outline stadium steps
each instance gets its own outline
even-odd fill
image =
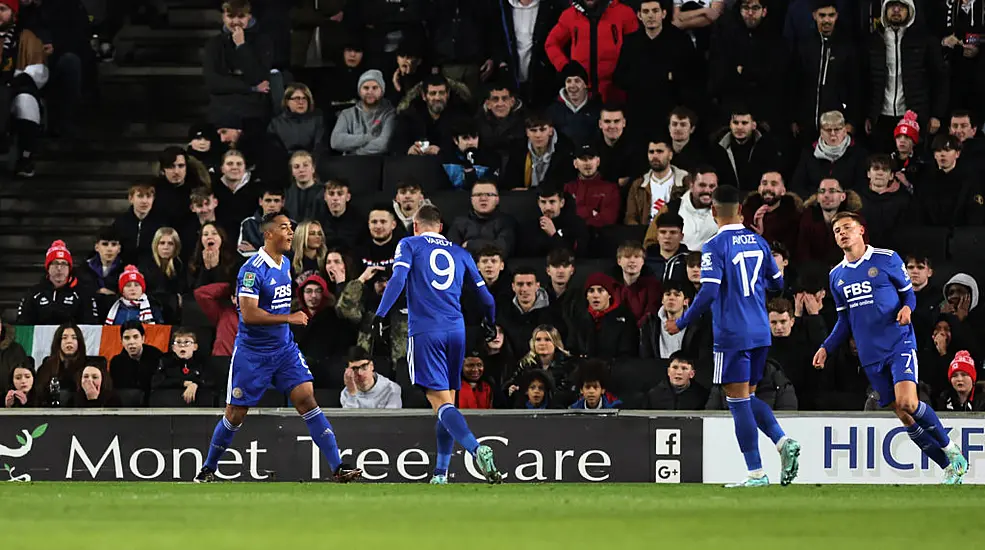
[[[100,100],[97,106],[88,107],[82,117],[87,123],[80,140],[46,140],[36,160],[37,176],[30,180],[4,181],[0,188],[0,254],[5,260],[0,275],[0,310],[5,320],[13,320],[20,297],[43,276],[43,255],[52,241],[58,239],[65,241],[78,265],[91,253],[93,239],[98,230],[126,210],[128,185],[155,176],[157,154],[167,146],[185,144],[190,126],[203,118],[208,99],[201,72],[201,52],[207,39],[218,31],[216,3],[206,0],[168,1],[172,28],[158,29],[127,25],[117,37],[117,62],[99,66]]]

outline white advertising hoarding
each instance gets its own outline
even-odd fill
[[[801,443],[800,471],[796,483],[829,484],[929,484],[940,483],[942,470],[924,455],[909,438],[904,428],[896,418],[787,417],[778,419],[786,433]],[[726,483],[741,480],[746,474],[746,468],[735,438],[732,418],[705,418],[704,422],[703,479],[705,483]],[[985,423],[980,419],[942,419],[953,440],[961,446],[969,460],[970,469],[965,484],[985,484]],[[779,483],[780,460],[774,444],[760,432],[760,446],[764,467],[772,483]]]

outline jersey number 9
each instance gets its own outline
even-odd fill
[[[430,268],[433,274],[438,277],[430,282],[433,288],[443,291],[448,289],[453,283],[455,276],[455,264],[452,255],[447,251],[443,249],[434,249],[430,255],[429,260]],[[447,264],[447,267],[439,268],[437,258],[442,256]],[[445,279],[440,282],[437,278],[441,278]]]
[[[737,253],[732,259],[732,263],[739,266],[742,281],[743,293],[743,297],[749,297],[752,293],[760,271],[764,257],[763,250],[751,250]],[[755,259],[755,265],[750,276],[746,266],[746,259]]]

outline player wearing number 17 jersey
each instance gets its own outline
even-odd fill
[[[714,383],[722,385],[734,421],[735,433],[749,473],[747,479],[727,487],[750,487],[767,486],[769,482],[763,470],[759,452],[757,426],[776,444],[781,457],[781,485],[792,483],[797,474],[800,445],[783,432],[768,405],[755,396],[756,386],[762,378],[771,339],[770,327],[766,310],[766,289],[782,289],[783,279],[766,241],[759,235],[743,226],[739,191],[730,185],[716,188],[713,198],[712,212],[720,231],[702,246],[701,287],[692,305],[679,320],[667,320],[667,330],[672,334],[696,320],[710,308],[712,312],[714,340]]]
[[[878,392],[880,407],[892,406],[914,443],[943,469],[945,484],[961,484],[969,466],[957,444],[952,442],[932,409],[919,400],[917,390],[918,370],[915,333],[909,319],[917,301],[905,266],[896,252],[865,245],[863,236],[865,229],[858,214],[843,212],[832,218],[832,227],[837,244],[845,253],[845,259],[830,271],[830,287],[839,316],[832,332],[815,355],[814,367],[823,368],[828,352],[836,349],[847,340],[849,333],[854,334],[860,361],[872,386]]]
[[[491,448],[480,444],[469,429],[464,418],[454,405],[456,391],[460,388],[465,351],[465,329],[461,306],[462,286],[467,282],[475,287],[485,309],[484,327],[488,341],[495,337],[495,302],[469,253],[440,234],[442,228],[440,211],[432,205],[426,205],[419,210],[414,219],[414,236],[402,239],[395,250],[393,274],[385,290],[374,321],[374,334],[406,285],[408,310],[408,367],[412,383],[423,388],[438,418],[436,425],[437,457],[432,484],[447,484],[447,474],[454,445],[456,441],[475,457],[479,470],[490,483],[501,483],[502,476],[495,467]]]

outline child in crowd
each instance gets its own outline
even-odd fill
[[[127,321],[134,320],[147,324],[159,324],[163,322],[162,309],[160,305],[146,294],[146,284],[143,276],[135,266],[128,264],[120,277],[118,286],[121,296],[111,307],[106,317],[105,324],[110,325],[121,325]]]

